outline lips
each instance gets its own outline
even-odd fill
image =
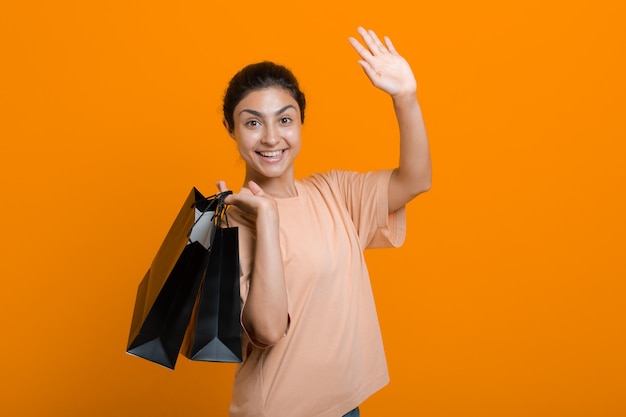
[[[256,153],[266,158],[277,158],[281,156],[284,152],[286,150],[282,149],[284,150],[264,151],[257,151]]]

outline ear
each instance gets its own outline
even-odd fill
[[[226,119],[223,119],[222,122],[228,133],[230,137],[234,139],[234,133],[232,129],[230,127]]]

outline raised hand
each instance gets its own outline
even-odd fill
[[[407,61],[396,51],[390,39],[386,36],[384,37],[385,43],[384,45],[374,31],[359,27],[357,30],[361,36],[366,48],[356,39],[350,36],[349,41],[362,59],[358,61],[373,85],[389,94],[393,96],[398,96],[407,94],[412,95],[416,94],[417,84],[411,68]]]

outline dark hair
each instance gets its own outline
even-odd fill
[[[298,104],[300,108],[301,118],[301,122],[304,123],[305,105],[306,103],[304,93],[300,90],[298,82],[293,73],[286,67],[267,61],[257,63],[248,65],[235,74],[229,83],[224,96],[223,103],[223,113],[229,129],[232,132],[234,125],[234,110],[237,104],[251,92],[256,90],[274,87],[282,88],[288,92]]]

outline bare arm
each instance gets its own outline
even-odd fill
[[[270,196],[266,195],[256,183],[250,181],[249,188],[252,194],[233,194],[225,198],[225,203],[234,205],[256,217],[256,240],[254,246],[254,252],[253,269],[251,274],[249,291],[242,315],[243,324],[256,344],[267,346],[277,343],[284,335],[288,325],[288,317],[287,294],[285,282],[283,264],[279,241],[279,220],[275,202]],[[225,191],[227,186],[221,181],[218,185],[221,191]]]
[[[418,195],[430,189],[431,181],[431,164],[428,140],[420,107],[416,95],[417,85],[412,71],[407,61],[398,54],[389,38],[385,36],[385,46],[379,39],[374,31],[357,28],[367,48],[357,40],[351,37],[349,41],[362,58],[359,62],[373,85],[387,93],[391,96],[400,132],[400,155],[398,167],[394,169],[389,185],[389,211],[392,212],[402,207]]]
[[[405,96],[392,96],[400,134],[400,150],[399,165],[394,171],[389,184],[389,209],[391,213],[400,208],[418,195],[429,190],[431,185],[431,164],[428,140],[419,104],[415,94]]]

